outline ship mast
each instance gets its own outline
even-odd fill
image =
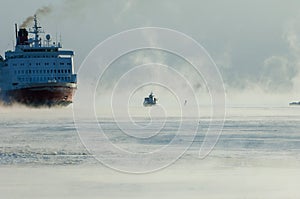
[[[41,41],[39,37],[39,33],[41,33],[41,31],[39,29],[43,28],[39,26],[38,27],[37,17],[38,16],[34,15],[34,22],[33,31],[29,32],[33,34],[34,34],[33,46],[36,47],[40,47],[41,45],[40,43]]]

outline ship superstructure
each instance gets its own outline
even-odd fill
[[[14,51],[9,51],[5,52],[5,60],[0,56],[0,89],[2,101],[7,104],[18,103],[36,107],[43,106],[54,106],[61,105],[65,106],[72,103],[74,93],[77,87],[77,78],[74,72],[73,58],[74,52],[70,50],[61,50],[62,47],[60,42],[52,42],[50,35],[47,34],[44,42],[39,35],[43,33],[40,26],[38,26],[37,17],[35,16],[33,29],[28,31],[28,30],[22,27],[19,30],[16,24],[16,45]],[[33,38],[29,38],[29,34],[33,34]]]

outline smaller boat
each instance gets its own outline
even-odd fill
[[[298,105],[300,105],[300,101],[296,102],[292,102],[288,104],[291,106]]]
[[[156,97],[155,99],[153,92],[152,91],[149,95],[149,97],[146,97],[144,100],[143,106],[144,105],[146,107],[156,105],[157,101],[158,101]]]

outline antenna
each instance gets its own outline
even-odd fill
[[[56,35],[55,39],[56,37],[55,42],[56,42],[55,45],[57,45],[58,41],[58,33],[56,31]]]
[[[61,32],[60,35],[59,47],[61,47],[62,39]]]
[[[16,23],[15,24],[15,29],[16,41],[18,37],[18,27]]]
[[[15,24],[15,40],[14,39],[13,42],[13,50],[14,48],[15,47],[16,47],[17,44],[18,46],[19,41],[18,43],[18,26],[16,22]],[[16,44],[15,46],[15,44],[14,41],[16,41]]]

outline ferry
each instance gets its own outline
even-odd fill
[[[33,28],[28,30],[24,27],[22,27],[18,30],[17,24],[15,25],[16,39],[16,43],[14,51],[5,51],[5,58],[0,56],[0,98],[3,103],[8,105],[18,103],[33,107],[39,107],[46,106],[50,107],[57,106],[67,106],[73,102],[73,97],[77,87],[77,76],[74,71],[74,65],[73,58],[75,53],[71,50],[63,50],[60,42],[54,42],[48,33],[43,40],[40,35],[44,33],[38,23],[37,17],[35,14],[33,24],[34,24]]]

